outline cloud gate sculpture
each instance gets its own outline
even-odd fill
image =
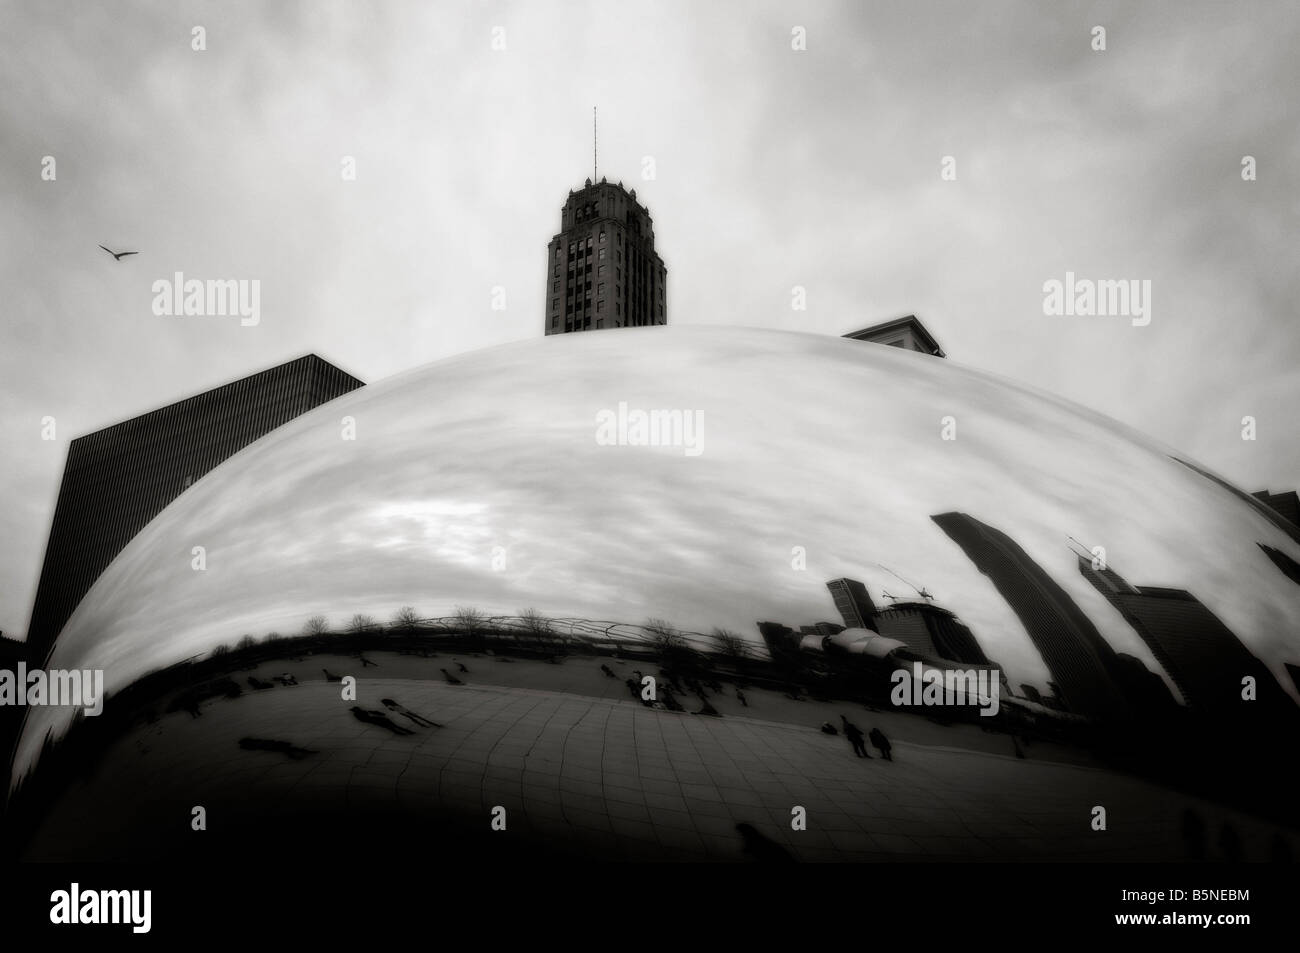
[[[394,832],[453,832],[595,857],[741,859],[772,849],[795,859],[1093,858],[1095,806],[1108,807],[1111,858],[1176,860],[1187,849],[1187,816],[1233,832],[1243,854],[1261,858],[1292,850],[1295,818],[1249,804],[1175,764],[1144,772],[1142,752],[1229,728],[1252,741],[1240,753],[1267,780],[1266,748],[1294,750],[1298,692],[1285,665],[1300,660],[1300,589],[1270,553],[1300,560],[1300,540],[1253,502],[1141,434],[1065,400],[938,358],[840,338],[735,328],[662,327],[549,337],[461,355],[361,388],[305,414],[240,451],[182,493],[117,556],[67,622],[48,661],[51,669],[102,670],[116,727],[91,778],[66,781],[59,753],[97,721],[54,706],[29,711],[14,761],[14,796],[36,820],[25,850],[34,858],[78,856],[57,834],[57,816],[111,789],[96,850],[104,857],[193,850],[195,808],[252,823],[282,809],[317,818],[391,818]],[[930,706],[891,707],[888,674],[918,660],[942,670],[993,670],[1003,696],[997,719],[972,716],[947,692]],[[893,739],[891,759],[856,757],[859,727]],[[1029,837],[1006,836],[1025,804],[1047,805]],[[164,687],[148,699],[131,688],[151,679]],[[790,827],[792,808],[806,810],[806,830]]]

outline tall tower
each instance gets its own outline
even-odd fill
[[[1020,619],[1071,711],[1099,720],[1125,720],[1133,713],[1120,688],[1123,678],[1116,654],[1093,624],[1063,588],[1008,535],[963,513],[951,512],[931,517],[966,553],[979,570],[988,577]]]
[[[41,666],[61,629],[99,576],[137,533],[187,488],[232,455],[288,421],[363,384],[313,353],[70,441],[69,448],[27,635],[28,662]]]
[[[646,208],[637,201],[635,189],[629,191],[602,178],[597,184],[588,178],[581,190],[571,191],[562,209],[561,230],[549,243],[547,256],[545,334],[622,327],[666,324],[666,269],[654,246],[652,220]]]
[[[1186,590],[1132,585],[1111,568],[1094,569],[1090,560],[1078,556],[1079,572],[1116,608],[1140,636],[1180,690],[1190,708],[1217,717],[1237,718],[1250,714],[1295,716],[1295,706],[1271,672],[1211,610]],[[1247,675],[1255,680],[1257,699],[1253,704],[1243,703],[1242,680]]]
[[[827,582],[827,586],[847,628],[869,628],[876,613],[876,608],[864,584],[860,581],[847,578],[841,578]]]

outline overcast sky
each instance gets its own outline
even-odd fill
[[[1028,382],[1118,418],[1251,490],[1300,486],[1295,410],[1300,391],[1297,250],[1300,13],[1293,3],[557,3],[0,4],[0,277],[5,297],[0,312],[0,630],[25,631],[69,439],[311,351],[370,382],[444,356],[542,334],[546,249],[567,193],[591,173],[591,106],[600,106],[600,173],[634,187],[651,212],[668,273],[669,323],[746,325],[835,334],[914,311],[954,360]],[[261,321],[154,316],[151,283],[173,276],[261,280]],[[1083,278],[1151,280],[1151,319],[1044,315],[1043,284],[1070,271]],[[1244,415],[1258,418],[1258,440],[1240,439]],[[57,419],[57,441],[40,439],[44,416]],[[1257,181],[1242,181],[1244,155],[1256,157]],[[115,263],[97,244],[141,253]],[[806,288],[807,310],[792,310],[792,287]],[[1106,51],[1093,51],[1093,26],[1106,27]],[[956,181],[940,178],[945,155],[955,159]],[[340,175],[344,156],[355,157],[355,182]],[[42,179],[43,157],[54,156],[57,179]],[[806,50],[792,50],[793,28],[806,30]],[[193,50],[193,27],[204,27],[206,50]],[[496,286],[506,289],[506,309],[491,308]]]

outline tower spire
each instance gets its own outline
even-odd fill
[[[598,182],[597,169],[597,107],[593,105],[593,175],[592,179],[593,183]]]

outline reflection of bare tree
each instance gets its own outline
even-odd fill
[[[311,636],[316,636],[326,634],[329,630],[329,626],[328,621],[325,616],[317,614],[310,617],[307,621],[304,627],[304,634]]]
[[[715,627],[712,631],[711,636],[717,652],[725,657],[740,660],[748,657],[748,644],[744,638],[733,631]]]
[[[458,606],[453,617],[456,624],[466,637],[473,638],[481,634],[484,626],[484,616],[480,611],[472,607]]]
[[[352,634],[363,634],[373,631],[377,628],[377,624],[373,617],[362,614],[357,614],[353,616],[348,625],[348,631]]]
[[[524,631],[530,635],[537,643],[544,643],[551,641],[554,635],[552,621],[533,608],[520,611],[520,623]]]
[[[649,618],[643,626],[648,639],[653,646],[663,652],[678,648],[685,644],[682,636],[670,622],[659,618]]]
[[[392,622],[392,628],[398,631],[409,634],[415,629],[419,622],[419,615],[413,607],[408,606],[404,606],[394,614]]]
[[[684,674],[695,670],[698,660],[697,653],[691,648],[684,634],[667,621],[659,618],[652,618],[647,620],[643,627],[647,639],[659,656],[666,671]]]

